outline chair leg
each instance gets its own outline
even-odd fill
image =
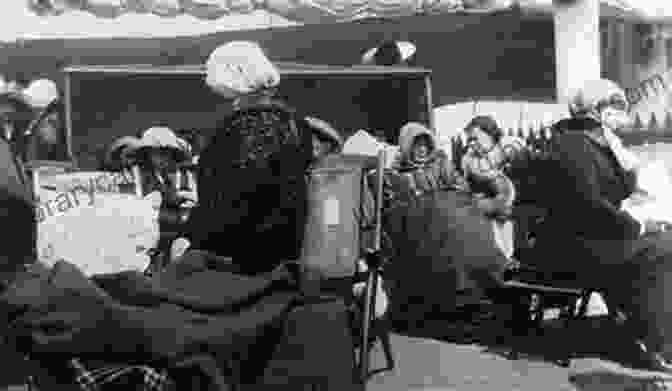
[[[387,364],[386,370],[394,370],[396,366],[393,353],[392,351],[391,344],[390,336],[389,332],[385,332],[381,337],[381,343],[384,353]]]
[[[510,349],[508,356],[509,359],[514,360],[518,360],[520,357],[519,346],[522,342],[526,341],[529,331],[532,326],[532,322],[529,303],[528,300],[531,301],[531,297],[527,294],[519,294],[514,297],[512,301],[513,305],[510,317],[508,320],[510,336],[509,341]],[[524,303],[520,301],[524,299]]]
[[[567,330],[580,321],[587,318],[590,298],[593,292],[592,290],[585,290],[580,297],[580,304],[577,309],[575,304],[570,312],[565,324],[566,325],[565,330]],[[575,353],[572,348],[571,344],[567,344],[563,350],[563,356],[558,362],[559,365],[563,367],[568,367],[571,365],[571,361],[574,357]]]
[[[360,349],[360,358],[359,362],[360,376],[361,383],[365,383],[369,375],[369,349],[370,327],[373,320],[373,316],[375,307],[375,300],[377,280],[377,275],[374,271],[369,271],[366,286],[365,292],[363,313],[362,322],[362,331]]]
[[[391,346],[391,342],[389,328],[387,324],[387,320],[378,319],[374,321],[375,326],[374,326],[376,337],[380,342],[382,347],[385,358],[386,363],[386,367],[381,370],[385,371],[392,370],[395,368],[395,362]]]

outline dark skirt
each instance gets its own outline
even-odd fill
[[[498,285],[504,265],[507,260],[495,243],[491,224],[474,208],[468,195],[446,190],[412,199],[391,209],[387,214],[384,223],[386,231],[390,234],[395,251],[395,257],[386,271],[386,278],[393,287],[391,299],[394,311],[417,314],[418,311],[449,312],[456,308],[458,294],[468,291],[475,294]]]

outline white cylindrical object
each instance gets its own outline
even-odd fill
[[[35,168],[33,168],[31,172],[33,185],[33,193],[36,200],[37,201],[39,201],[40,197],[40,175],[39,170],[36,166]]]
[[[133,178],[135,186],[135,190],[137,198],[142,198],[144,194],[143,189],[142,177],[141,175],[140,168],[137,164],[132,167]]]
[[[556,94],[559,102],[568,102],[574,91],[582,87],[586,81],[599,79],[601,75],[601,60],[599,23],[600,7],[599,0],[577,0],[570,3],[555,0],[554,5],[555,11],[554,15],[556,66]]]

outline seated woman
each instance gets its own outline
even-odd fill
[[[652,220],[638,221],[621,208],[621,203],[636,189],[637,163],[627,154],[613,132],[627,125],[629,121],[627,99],[622,89],[609,80],[595,80],[585,84],[572,100],[570,106],[572,118],[564,123],[565,132],[557,136],[552,143],[545,186],[548,190],[545,202],[550,210],[543,227],[537,235],[538,261],[544,260],[544,268],[577,271],[577,284],[602,291],[608,306],[622,310],[628,318],[629,332],[646,346],[645,364],[651,369],[671,371],[672,343],[670,330],[672,326],[672,311],[666,303],[672,283],[667,277],[672,277],[672,233],[664,232],[665,225]]]
[[[36,256],[37,227],[33,194],[7,141],[0,140],[0,209],[6,223],[11,224],[14,238],[0,248],[0,315],[5,322],[2,335],[4,353],[21,353],[3,357],[19,360],[18,374],[36,376],[41,388],[66,389],[145,389],[160,390],[185,389],[230,390],[246,386],[256,389],[276,389],[281,385],[286,389],[300,389],[306,386],[328,390],[361,390],[355,375],[347,309],[341,302],[329,300],[306,304],[287,270],[279,270],[267,276],[246,276],[236,273],[228,262],[214,255],[195,251],[151,278],[134,271],[88,277],[75,264],[60,260],[52,266],[42,262]],[[325,348],[330,357],[324,357]]]
[[[462,167],[463,173],[469,184],[470,189],[476,200],[476,205],[486,217],[493,219],[493,227],[498,244],[508,257],[512,257],[514,252],[513,235],[513,224],[508,219],[511,214],[516,195],[516,190],[513,183],[504,172],[505,167],[524,147],[523,141],[513,137],[506,137],[493,118],[489,116],[477,116],[471,120],[464,130],[467,140],[467,151],[462,160]]]
[[[412,122],[405,125],[401,130],[399,137],[400,154],[394,168],[402,175],[408,187],[415,196],[419,196],[424,193],[440,190],[466,190],[466,184],[457,171],[453,168],[452,163],[445,152],[437,148],[433,134],[421,124]]]
[[[299,125],[293,110],[274,97],[280,80],[279,72],[257,45],[249,42],[233,42],[216,49],[208,59],[206,83],[223,98],[232,101],[233,111],[222,123],[210,143],[201,154],[197,179],[199,186],[199,203],[193,211],[184,233],[184,239],[174,243],[173,255],[188,247],[213,252],[219,255],[232,257],[233,262],[247,262],[239,265],[245,272],[253,274],[269,271],[285,260],[300,259],[306,217],[307,187],[305,174],[310,164],[312,152],[310,134]]]
[[[411,123],[403,127],[400,134],[400,154],[393,173],[388,174],[387,181],[391,187],[389,205],[386,209],[383,221],[385,230],[389,233],[394,250],[394,259],[386,269],[386,275],[394,286],[391,292],[392,313],[401,318],[432,316],[427,312],[438,310],[443,315],[465,305],[479,303],[488,289],[498,287],[501,275],[508,260],[496,245],[491,226],[474,206],[463,179],[455,169],[445,153],[437,149],[432,133],[421,124]]]

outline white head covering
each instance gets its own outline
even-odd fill
[[[276,87],[280,81],[280,73],[256,43],[247,41],[233,41],[219,47],[211,53],[206,63],[206,84],[216,92],[226,96],[235,96],[257,92],[264,89]]]
[[[627,103],[627,99],[623,90],[613,81],[606,79],[596,79],[585,83],[583,87],[578,90],[574,93],[569,105],[570,112],[573,117],[578,117],[591,118],[601,123],[600,113],[598,109],[601,104],[608,103],[615,100],[619,100]],[[616,157],[618,162],[626,170],[632,170],[640,165],[639,159],[635,154],[624,147],[619,137],[613,133],[611,129],[604,127],[602,133],[604,139]]]
[[[109,164],[115,164],[114,160],[117,159],[116,154],[119,149],[123,149],[119,157],[123,159],[127,159],[134,155],[139,150],[145,148],[168,148],[178,151],[183,158],[190,158],[191,150],[190,144],[185,140],[177,136],[170,128],[164,127],[153,127],[144,131],[141,138],[130,136],[121,137],[113,142],[107,149],[105,161]]]
[[[27,88],[23,90],[23,94],[27,102],[34,108],[43,109],[59,98],[59,93],[56,85],[53,81],[46,79],[39,79],[30,83]]]
[[[189,154],[190,147],[188,142],[177,136],[169,127],[151,127],[144,132],[140,140],[140,147],[172,148]]]

